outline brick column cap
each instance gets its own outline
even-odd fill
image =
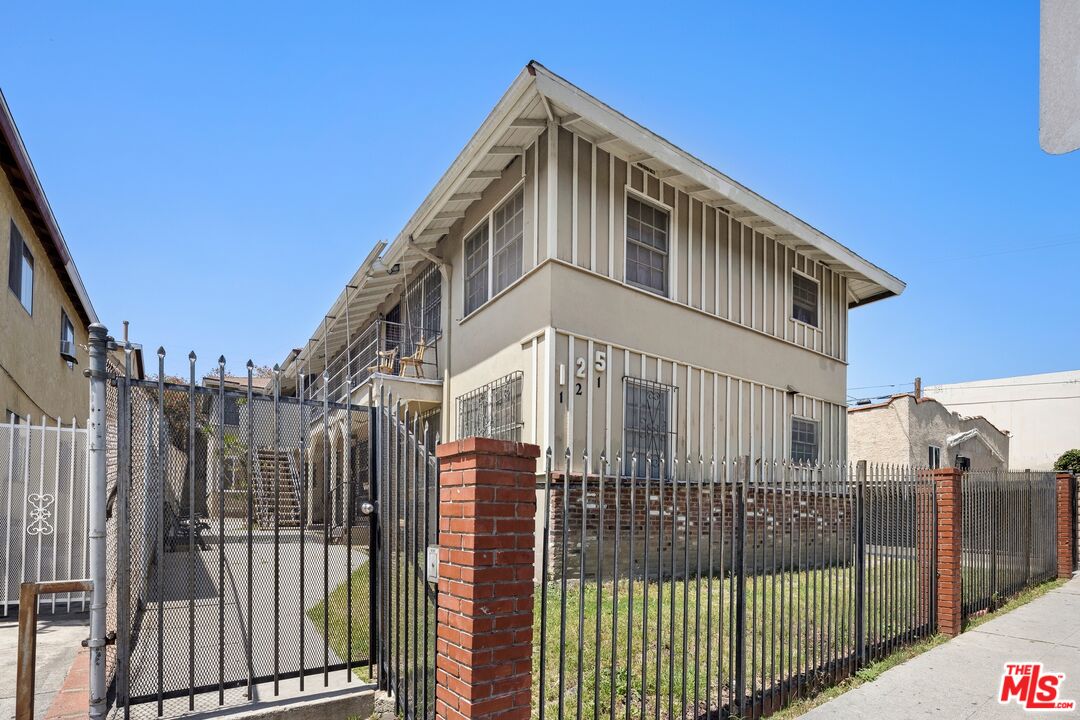
[[[534,459],[540,457],[540,448],[536,445],[525,443],[473,436],[468,438],[438,445],[436,449],[436,457],[441,460],[462,456],[481,454],[498,456]]]
[[[1071,472],[1065,471],[1057,471],[1057,480],[1067,480],[1072,479],[1073,475]]]

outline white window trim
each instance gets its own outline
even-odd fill
[[[928,447],[928,453],[931,449],[937,451],[937,457],[938,463],[937,468],[932,467],[929,469],[937,469],[941,467],[942,452],[942,448],[936,445],[930,444]]]
[[[627,182],[624,186],[623,219],[623,257],[621,277],[623,285],[647,292],[654,296],[672,300],[672,246],[674,242],[674,208],[661,201],[653,198],[645,193],[634,188],[629,183],[629,176],[632,166],[628,165]],[[632,195],[636,199],[666,212],[668,216],[668,249],[665,255],[666,259],[664,272],[665,280],[664,293],[659,293],[653,288],[627,280],[626,273],[626,247],[629,242],[627,230],[628,208],[627,199]],[[664,184],[661,181],[660,185],[662,194]]]
[[[526,273],[524,266],[524,227],[522,235],[522,274],[497,293],[492,293],[493,284],[494,236],[494,215],[514,194],[524,186],[526,178],[522,177],[515,183],[513,187],[496,201],[488,212],[469,229],[461,235],[463,256],[465,243],[477,230],[486,224],[488,231],[487,276],[486,281],[488,298],[482,303],[461,318],[459,323],[474,315],[515,285]],[[463,285],[462,308],[464,308],[467,295],[465,284],[467,277],[464,271],[462,277]],[[525,198],[523,192],[523,215],[525,211],[524,203]]]
[[[15,296],[19,305],[29,316],[33,317],[33,298],[36,281],[37,261],[25,236],[12,219],[9,225],[8,251],[9,250],[13,231],[18,232],[23,254],[19,259],[20,265],[19,269],[20,275],[20,289],[18,293],[10,287],[10,275],[13,269],[8,267],[8,277],[5,281],[11,294]],[[32,269],[30,287],[30,308],[25,305],[21,294],[21,286],[23,282],[22,265],[27,254],[30,256]]]
[[[789,445],[789,452],[793,452],[794,448],[793,437],[794,422],[797,420],[811,423],[815,425],[817,429],[815,436],[816,440],[816,456],[815,464],[820,464],[821,460],[822,438],[821,434],[822,426],[822,422],[818,419],[804,415],[792,414],[788,426],[787,438]]]
[[[795,323],[821,333],[822,307],[821,281],[809,274],[796,268],[791,267],[792,275],[789,279],[789,283],[791,291],[791,302],[789,308],[789,319]],[[794,309],[795,305],[794,292],[794,276],[796,273],[813,282],[817,285],[817,291],[816,316],[819,324],[807,323],[794,317]]]

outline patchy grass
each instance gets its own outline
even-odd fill
[[[992,611],[987,611],[975,616],[971,616],[963,622],[963,630],[968,630],[976,628],[1002,614],[1009,612],[1038,598],[1055,589],[1064,585],[1067,581],[1063,579],[1054,579],[1023,590]]]
[[[731,696],[734,582],[729,578],[705,578],[645,583],[641,580],[585,584],[583,589],[575,582],[568,582],[564,599],[560,582],[549,583],[546,594],[547,618],[546,638],[541,627],[542,600],[537,598],[534,621],[533,714],[539,716],[541,665],[545,673],[543,696],[546,716],[557,717],[560,700],[576,718],[579,701],[583,720],[609,716],[613,703],[616,716],[647,717],[675,718],[694,717],[728,703]],[[830,680],[823,668],[831,661],[839,666],[855,653],[854,576],[851,566],[747,577],[745,588],[746,691],[765,691],[783,678],[801,674],[804,681],[798,692],[805,694],[826,686]],[[880,629],[881,637],[893,637],[916,625],[916,564],[910,560],[875,560],[867,577],[867,622]]]
[[[365,562],[354,571],[347,582],[343,582],[330,593],[327,603],[320,602],[308,609],[307,616],[318,631],[322,632],[326,607],[330,607],[327,625],[330,647],[336,655],[344,661],[349,657],[348,595],[351,584],[352,598],[351,656],[354,661],[368,659],[370,644],[370,607],[367,601],[370,585],[369,564]],[[366,677],[367,671],[366,665],[353,670],[359,676],[362,669]]]

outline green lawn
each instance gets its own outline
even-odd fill
[[[352,603],[351,656],[354,662],[368,659],[370,643],[370,607],[368,601],[370,576],[369,571],[369,564],[366,562],[353,572],[348,582],[343,582],[330,593],[328,600],[330,611],[327,623],[330,647],[339,658],[346,660],[349,656],[348,599],[348,588],[351,583],[352,590]],[[326,604],[321,601],[307,610],[308,617],[321,634],[322,631]],[[367,677],[368,671],[364,665],[353,670],[357,675]]]
[[[563,673],[563,711],[576,718],[579,695],[584,720],[609,716],[614,701],[616,717],[624,718],[628,703],[631,717],[657,717],[680,718],[696,716],[708,709],[729,701],[732,657],[729,645],[733,635],[732,582],[728,577],[658,583],[634,582],[632,595],[629,582],[586,583],[583,595],[576,582],[567,583],[565,637],[560,641],[561,584],[550,582],[546,596],[548,614],[546,639],[542,636],[540,596],[534,612],[533,715],[539,717],[541,664],[545,669],[544,698],[546,717],[558,718],[560,666]],[[812,694],[830,683],[817,669],[832,659],[846,659],[854,653],[854,576],[850,567],[747,577],[745,618],[746,688],[766,689],[783,677],[804,673],[803,695]],[[889,637],[917,623],[913,581],[918,566],[911,560],[871,561],[868,573],[867,620]],[[883,589],[890,586],[889,602]]]

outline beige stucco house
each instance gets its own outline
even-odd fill
[[[88,410],[89,384],[83,373],[87,360],[87,328],[98,320],[69,250],[50,207],[4,97],[0,94],[0,215],[0,237],[4,240],[0,258],[0,274],[5,284],[0,302],[0,407],[5,423],[13,417],[38,423],[44,418],[85,426]]]
[[[848,310],[901,293],[905,284],[823,233],[534,62],[527,65],[393,242],[376,244],[304,346],[292,351],[282,365],[284,392],[322,393],[366,403],[391,392],[447,439],[479,434],[518,439],[556,450],[573,446],[576,466],[586,451],[593,470],[602,448],[708,458],[741,455],[839,462],[845,455]]]
[[[882,402],[848,408],[847,457],[870,462],[924,468],[957,467],[978,470],[1008,470],[1010,435],[982,416],[967,417],[953,411],[935,399],[917,393],[897,394]]]

